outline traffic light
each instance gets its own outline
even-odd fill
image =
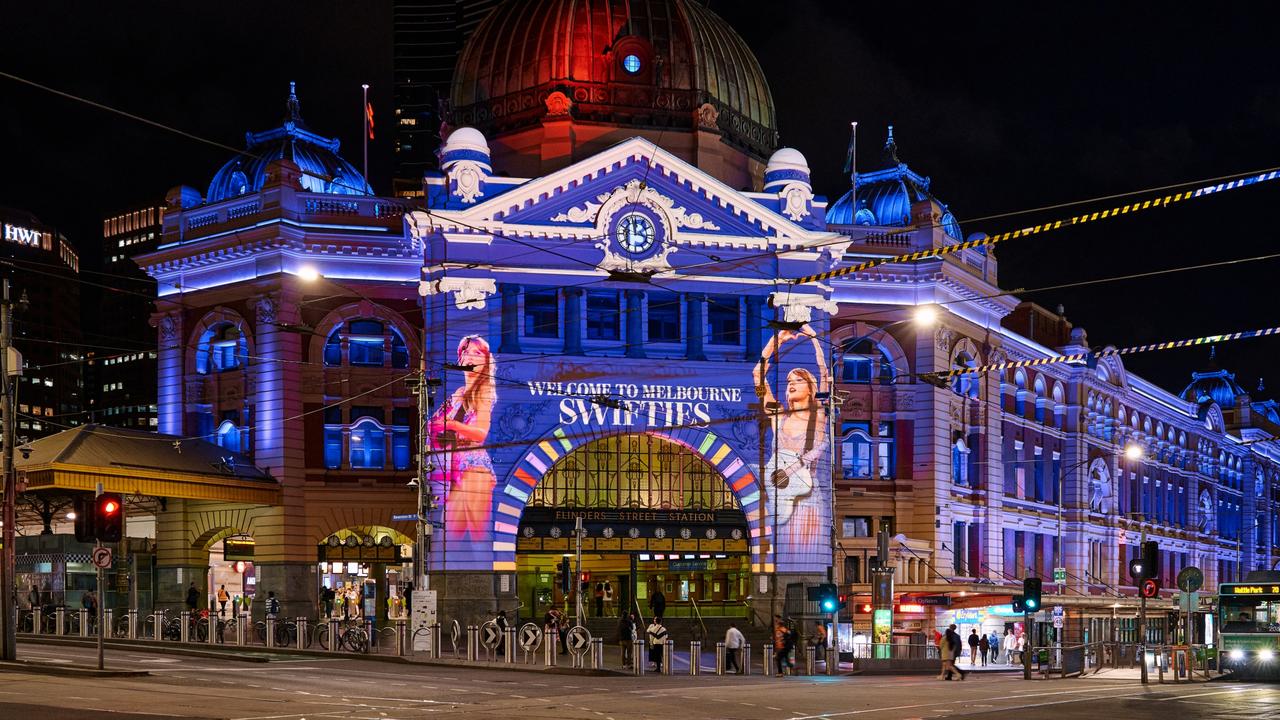
[[[75,497],[73,501],[73,510],[75,514],[74,527],[74,533],[77,541],[85,543],[91,543],[96,541],[96,535],[94,523],[95,515],[95,509],[92,496],[82,494]]]
[[[1030,577],[1024,579],[1023,603],[1027,612],[1034,612],[1040,610],[1042,603],[1042,582],[1040,578]]]
[[[573,575],[570,565],[570,558],[566,556],[562,558],[560,565],[561,589],[562,593],[567,595],[571,589],[571,582]]]
[[[1027,610],[1023,596],[1017,595],[1018,596],[1013,596],[1011,605],[1014,613],[1025,613]]]
[[[94,507],[94,528],[97,539],[102,542],[118,542],[122,539],[123,531],[124,509],[121,496],[113,493],[107,493],[96,497]]]
[[[1158,544],[1153,540],[1142,543],[1140,556],[1130,561],[1129,565],[1131,576],[1140,585],[1143,580],[1156,577],[1158,573],[1159,561],[1159,551]]]
[[[1147,578],[1141,581],[1140,590],[1140,595],[1145,598],[1149,599],[1158,597],[1161,586],[1159,580],[1155,578]]]
[[[828,583],[819,585],[818,600],[821,611],[825,613],[832,613],[837,611],[840,607],[838,590],[836,585]]]

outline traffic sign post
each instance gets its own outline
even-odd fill
[[[99,546],[93,549],[91,556],[92,562],[94,566],[100,569],[106,569],[110,568],[114,561],[112,548]]]
[[[573,656],[573,667],[578,668],[584,667],[584,657],[591,645],[591,635],[588,629],[580,625],[569,629],[566,639],[566,643]]]
[[[496,660],[496,656],[495,652],[501,641],[501,630],[495,621],[490,620],[482,624],[480,628],[480,639],[481,643],[486,650],[486,655],[490,661]]]
[[[543,633],[542,629],[537,625],[533,623],[527,623],[520,627],[518,635],[518,641],[521,648],[524,652],[524,662],[528,665],[533,654],[539,647],[542,641]]]
[[[1066,585],[1066,568],[1062,567],[1058,567],[1054,569],[1053,575],[1055,584],[1060,585]]]

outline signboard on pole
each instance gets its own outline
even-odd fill
[[[1053,577],[1056,584],[1062,585],[1066,584],[1066,568],[1062,567],[1054,568]]]
[[[1052,613],[1053,625],[1055,629],[1061,629],[1064,627],[1065,615],[1065,610],[1063,606],[1053,606]]]
[[[412,611],[411,621],[412,647],[414,651],[431,652],[432,635],[430,631],[430,626],[438,622],[437,609],[437,590],[418,590],[413,592],[411,599]]]

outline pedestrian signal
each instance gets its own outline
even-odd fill
[[[1028,612],[1024,601],[1024,597],[1020,595],[1016,596],[1013,596],[1011,606],[1012,604],[1012,610],[1016,613],[1023,613]]]
[[[109,493],[97,496],[95,500],[94,523],[94,529],[97,540],[104,542],[120,542],[123,534],[124,508],[120,494]]]
[[[95,510],[93,498],[89,495],[77,495],[73,501],[73,510],[75,515],[74,526],[74,532],[77,542],[90,543],[97,541],[94,522],[95,518]]]

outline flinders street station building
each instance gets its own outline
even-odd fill
[[[477,26],[457,60],[439,164],[414,201],[377,196],[334,139],[303,121],[308,87],[289,88],[278,126],[259,132],[205,184],[171,190],[158,248],[136,260],[159,285],[152,320],[158,339],[159,434],[87,426],[39,440],[19,466],[31,496],[90,492],[97,482],[129,498],[128,559],[112,570],[110,605],[179,607],[191,583],[207,598],[221,585],[258,600],[274,591],[287,617],[317,615],[324,588],[355,594],[364,614],[381,618],[410,587],[432,590],[440,617],[475,623],[503,610],[523,622],[603,589],[609,615],[665,598],[665,615],[753,625],[774,613],[819,618],[804,589],[832,577],[850,599],[842,613],[842,643],[868,633],[878,532],[887,530],[895,642],[956,622],[990,631],[1022,624],[1008,605],[1028,575],[1045,578],[1046,603],[1065,607],[1067,640],[1135,639],[1136,592],[1127,570],[1143,535],[1159,543],[1165,589],[1184,566],[1200,567],[1207,588],[1280,560],[1280,408],[1214,365],[1190,374],[1186,388],[1163,389],[1127,371],[1118,358],[955,375],[934,383],[935,373],[1106,347],[1060,314],[1000,292],[996,252],[981,247],[806,283],[796,279],[967,239],[941,195],[886,128],[883,157],[863,164],[844,187],[814,188],[805,155],[843,153],[844,147],[780,147],[770,87],[750,49],[726,22],[696,0],[592,0],[574,4],[540,1],[502,3]],[[75,592],[79,546],[23,538],[20,582]],[[563,593],[561,559],[576,552],[581,521],[582,575]]]

